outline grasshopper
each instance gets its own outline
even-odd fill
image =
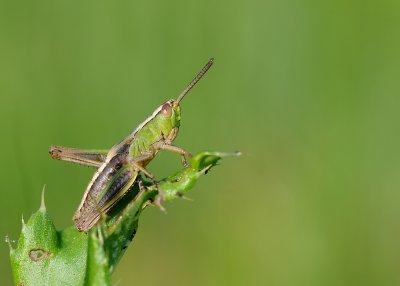
[[[78,230],[86,232],[92,228],[135,183],[139,181],[140,187],[140,172],[157,184],[155,178],[146,168],[160,150],[165,150],[180,154],[183,165],[187,166],[185,155],[192,156],[187,151],[171,144],[177,135],[180,126],[181,116],[180,102],[185,96],[203,76],[212,65],[214,60],[211,58],[185,89],[181,93],[176,100],[172,99],[167,101],[160,106],[128,136],[108,150],[87,150],[57,146],[51,146],[49,152],[52,158],[97,168],[97,170],[88,185],[78,208],[74,215],[73,220]]]

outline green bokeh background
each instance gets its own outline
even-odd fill
[[[400,247],[400,133],[400,1],[313,1],[309,0],[185,1],[10,1],[0,0],[0,103],[1,149],[0,236],[19,237],[21,213],[26,218],[39,207],[41,189],[45,183],[47,208],[60,229],[72,224],[71,219],[93,170],[51,160],[47,153],[50,144],[87,148],[109,148],[131,131],[165,100],[175,98],[211,55],[217,59],[213,68],[182,103],[183,121],[176,144],[194,152],[206,149],[225,151],[242,150],[243,157],[223,159],[222,165],[201,180],[190,196],[195,202],[177,201],[167,205],[168,216],[153,207],[143,214],[138,234],[113,277],[117,285],[399,285]],[[160,178],[177,170],[181,165],[178,156],[163,153],[148,167]],[[12,284],[7,245],[3,243],[0,249],[1,286]]]

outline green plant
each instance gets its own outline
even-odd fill
[[[140,215],[147,205],[156,202],[169,201],[182,196],[193,187],[201,175],[205,174],[211,168],[216,165],[224,154],[217,152],[200,152],[192,158],[189,165],[175,174],[160,181],[156,188],[151,181],[144,181],[145,189],[141,191],[137,185],[125,196],[97,226],[91,229],[88,233],[79,232],[74,225],[58,232],[46,210],[43,195],[41,206],[37,212],[33,214],[27,223],[22,222],[22,229],[17,248],[13,249],[10,244],[10,255],[15,285],[111,285],[111,276],[124,252],[136,234]]]

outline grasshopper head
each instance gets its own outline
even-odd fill
[[[181,114],[181,110],[179,104],[174,100],[169,100],[162,105],[157,117],[158,126],[160,127],[164,135],[168,137],[169,136],[171,132],[177,132],[177,130],[180,126]]]

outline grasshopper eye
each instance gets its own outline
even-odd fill
[[[172,113],[172,108],[170,104],[169,103],[165,103],[162,107],[161,111],[164,116],[167,117],[171,117]]]

